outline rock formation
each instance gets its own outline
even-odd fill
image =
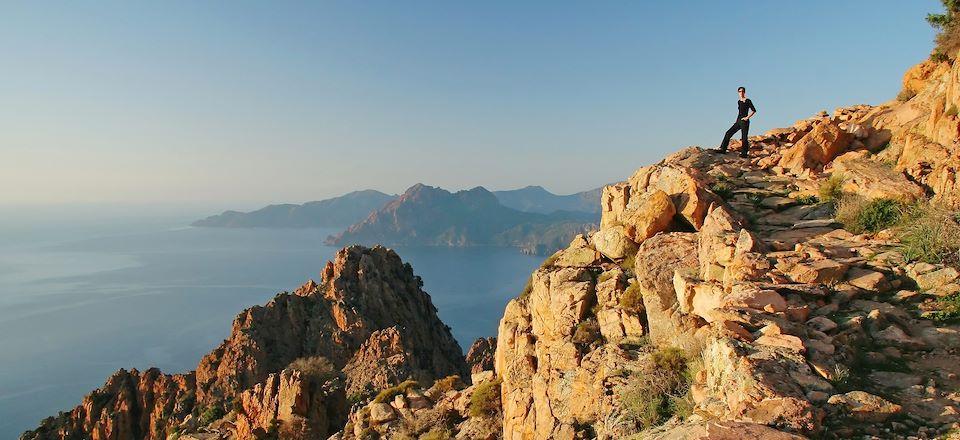
[[[447,327],[440,321],[428,295],[421,290],[422,282],[394,252],[379,246],[371,249],[357,246],[342,249],[324,268],[320,284],[310,281],[292,293],[281,293],[264,306],[255,306],[240,313],[234,321],[231,336],[201,360],[195,372],[181,375],[165,375],[154,369],[143,372],[120,370],[102,387],[84,398],[83,403],[72,411],[45,420],[38,429],[24,434],[23,439],[163,439],[175,430],[189,432],[227,415],[216,429],[243,439],[262,438],[279,429],[301,429],[324,437],[341,429],[348,413],[346,399],[350,396],[368,396],[410,378],[428,383],[438,378],[469,373],[460,348]]]

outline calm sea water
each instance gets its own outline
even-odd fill
[[[209,210],[167,212],[161,209],[79,207],[61,208],[0,207],[0,438],[17,438],[23,431],[36,426],[42,418],[76,406],[84,394],[97,387],[116,369],[158,367],[167,373],[193,370],[200,358],[228,336],[233,317],[244,308],[264,303],[280,291],[291,291],[310,278],[317,279],[324,264],[337,250],[321,244],[331,230],[210,229],[183,227],[192,220],[207,214]],[[516,250],[497,248],[456,249],[436,248],[400,248],[396,250],[420,275],[440,314],[465,350],[476,337],[494,335],[506,301],[517,295],[542,258],[521,255]]]

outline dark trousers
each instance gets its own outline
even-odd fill
[[[742,142],[740,155],[746,156],[749,149],[748,139],[749,125],[750,125],[749,120],[738,119],[726,132],[719,150],[726,151],[730,140],[737,131],[741,131],[741,136]]]

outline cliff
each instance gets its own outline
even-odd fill
[[[428,294],[421,290],[422,282],[394,252],[381,247],[367,248],[355,246],[339,250],[334,261],[326,263],[320,283],[309,281],[294,292],[279,294],[266,305],[249,308],[236,317],[230,337],[202,359],[194,373],[167,376],[154,369],[144,372],[119,370],[104,386],[85,397],[81,405],[57,417],[45,419],[39,428],[24,434],[22,439],[164,439],[173,432],[194,432],[199,429],[244,438],[265,438],[281,430],[297,430],[324,437],[342,428],[348,414],[347,398],[361,399],[409,378],[427,383],[450,375],[466,375],[468,371],[461,349],[439,318]]]
[[[876,124],[915,102],[844,108],[751,138],[751,159],[742,159],[696,148],[685,149],[654,165],[640,168],[626,181],[603,188],[600,230],[576,238],[567,248],[550,257],[532,276],[529,288],[508,304],[498,330],[495,370],[502,381],[503,439],[643,438],[848,438],[863,436],[928,438],[951,430],[958,421],[956,337],[960,328],[927,312],[958,296],[957,271],[947,265],[922,262],[905,251],[898,228],[850,232],[837,219],[848,206],[926,206],[933,210],[938,202],[954,205],[956,193],[942,179],[912,174],[906,166],[913,147],[899,147],[897,139],[921,139],[950,151],[957,151],[957,137],[919,130],[914,117],[906,125]],[[928,167],[946,176],[958,162],[946,159]],[[839,200],[818,203],[830,187]],[[899,156],[896,167],[884,158]]]

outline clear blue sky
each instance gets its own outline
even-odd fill
[[[250,207],[263,202],[303,202],[367,187],[397,193],[418,181],[455,190],[480,185],[496,190],[538,184],[558,193],[575,192],[627,177],[634,170],[686,145],[714,146],[735,117],[736,86],[745,85],[759,112],[751,128],[757,133],[840,106],[883,102],[897,95],[902,73],[930,53],[933,34],[923,16],[942,9],[937,0],[754,2],[366,1],[320,2],[187,1],[141,2],[5,2],[0,13],[0,203],[206,202]]]

